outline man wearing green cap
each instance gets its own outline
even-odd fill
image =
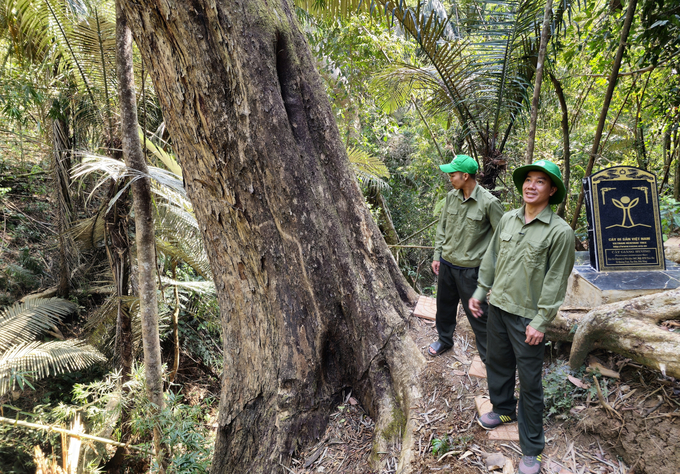
[[[524,198],[524,205],[519,209],[508,212],[502,217],[480,266],[478,286],[468,305],[475,316],[482,316],[481,304],[491,289],[487,327],[487,379],[493,411],[482,415],[477,421],[484,429],[492,429],[502,424],[517,420],[523,457],[519,466],[520,474],[537,474],[541,468],[541,454],[544,448],[542,370],[545,344],[544,337],[547,327],[555,317],[566,293],[567,281],[575,261],[574,233],[565,221],[552,212],[550,204],[559,204],[566,194],[559,167],[547,160],[538,160],[532,164],[520,167],[513,172],[513,181]],[[518,409],[516,414],[517,401],[514,396],[516,370],[518,371],[520,387]]]
[[[435,250],[432,267],[438,278],[436,325],[439,339],[430,345],[428,351],[431,356],[438,356],[453,346],[453,334],[455,330],[458,302],[461,302],[475,334],[476,345],[482,360],[486,361],[486,312],[479,318],[473,317],[468,308],[468,301],[477,286],[478,268],[495,228],[503,214],[503,209],[498,199],[476,183],[475,179],[478,166],[474,159],[466,155],[457,155],[451,162],[440,166],[441,171],[449,174],[449,178],[454,189],[448,193],[440,217],[435,240]]]

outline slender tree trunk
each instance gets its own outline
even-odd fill
[[[663,148],[663,160],[664,164],[663,171],[663,177],[658,190],[658,195],[661,195],[666,184],[667,184],[670,171],[671,161],[673,156],[670,149],[671,135],[671,127],[668,123],[664,131]]]
[[[533,160],[535,144],[535,140],[540,92],[542,84],[545,58],[550,32],[550,19],[552,15],[552,0],[547,0],[545,5],[543,26],[540,39],[535,81],[531,107],[529,135],[527,141],[527,150],[525,159],[525,163],[530,164]]]
[[[568,110],[566,100],[562,86],[560,82],[553,74],[549,72],[549,76],[555,90],[559,102],[562,115],[561,124],[563,136],[563,178],[566,189],[565,199],[558,205],[557,214],[564,219],[565,210],[568,204],[570,193],[570,135]]]
[[[179,368],[180,352],[180,348],[178,324],[180,310],[179,287],[174,284],[174,302],[175,306],[173,312],[172,321],[174,349],[173,358],[173,366],[168,378],[168,382],[173,383]],[[172,261],[172,276],[173,280],[177,280],[177,261]]]
[[[622,59],[630,29],[634,16],[637,0],[629,0],[624,23],[621,33],[620,43],[615,57],[608,83],[608,87],[606,91],[603,104],[585,173],[584,177],[590,176],[596,159],[599,153],[599,147],[607,115],[613,94],[617,81]],[[582,187],[577,204],[571,223],[572,230],[576,228],[584,197],[584,192]]]
[[[146,0],[124,3],[130,24],[151,75],[183,170],[187,191],[193,204],[211,261],[221,312],[225,361],[212,473],[282,472],[294,452],[322,435],[337,397],[350,386],[377,423],[372,460],[378,469],[395,439],[401,438],[400,469],[408,473],[413,455],[415,421],[410,408],[420,395],[416,378],[425,361],[406,331],[407,304],[415,303],[416,295],[403,278],[363,200],[306,41],[298,26],[294,8],[287,0],[210,1]]]
[[[379,189],[375,188],[368,191],[367,196],[367,201],[377,209],[378,218],[377,220],[377,224],[385,240],[388,245],[396,245],[399,241],[399,237],[392,220],[390,212],[384,197]]]
[[[153,216],[151,206],[150,180],[146,177],[135,180],[131,185],[134,203],[140,307],[146,381],[148,394],[151,401],[160,411],[163,407],[163,391],[162,368],[158,323],[156,285],[156,260]],[[121,0],[116,0],[116,51],[118,84],[121,108],[121,135],[124,155],[127,166],[148,176],[148,170],[139,138],[134,83],[132,56],[132,36],[121,6]],[[164,456],[162,450],[159,431],[154,429],[154,442],[161,466]]]
[[[677,201],[680,201],[680,156],[676,156],[676,162],[674,178],[673,198]],[[678,155],[677,150],[680,149],[677,145],[677,140],[676,142],[676,155]]]
[[[57,287],[57,295],[63,298],[68,298],[70,287],[69,252],[70,252],[69,239],[66,232],[70,227],[71,217],[73,209],[70,197],[70,181],[69,172],[71,165],[69,146],[69,130],[68,123],[59,119],[54,119],[52,123],[52,137],[54,161],[53,163],[54,183],[53,195],[56,207],[59,254],[59,279]]]

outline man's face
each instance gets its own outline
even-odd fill
[[[452,185],[455,189],[461,189],[465,183],[464,174],[465,173],[459,172],[455,172],[453,173],[449,173],[449,178]]]
[[[533,205],[547,205],[550,198],[557,190],[557,187],[553,186],[550,178],[545,172],[539,171],[530,171],[527,175],[523,184],[522,189],[525,203]]]

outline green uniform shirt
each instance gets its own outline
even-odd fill
[[[468,199],[464,199],[463,192],[455,189],[449,192],[440,216],[436,234],[435,244],[434,261],[438,261],[442,258],[453,265],[469,268],[478,267],[495,229],[503,214],[503,209],[498,199],[480,185],[476,185]]]
[[[568,224],[553,212],[548,205],[530,224],[525,224],[525,207],[505,213],[497,227],[481,264],[478,279],[478,287],[472,297],[483,302],[488,291],[493,287],[489,303],[510,313],[526,318],[532,319],[531,326],[538,331],[545,333],[547,327],[554,318],[565,297],[567,282],[575,261],[574,233]]]

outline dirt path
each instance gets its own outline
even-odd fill
[[[621,473],[680,474],[680,386],[678,382],[609,354],[599,354],[604,365],[620,372],[620,379],[598,377],[605,399],[614,411],[606,412],[594,390],[578,389],[566,379],[568,372],[555,370],[565,365],[547,354],[545,368],[550,384],[546,391],[547,407],[566,408],[566,414],[553,413],[546,422],[546,444],[543,473],[577,474],[594,473]],[[423,397],[416,409],[419,425],[416,434],[418,454],[413,464],[414,472],[423,473],[453,472],[462,474],[488,472],[484,460],[486,453],[500,453],[517,466],[520,458],[518,442],[488,440],[488,433],[475,422],[475,396],[487,394],[486,380],[469,376],[468,369],[475,352],[473,334],[460,314],[454,349],[437,358],[428,358],[428,366],[422,375]],[[346,393],[343,402],[332,416],[326,432],[317,445],[299,453],[293,464],[292,473],[370,473],[368,461],[371,452],[373,423],[350,393]],[[412,317],[410,333],[423,353],[437,335],[432,323]],[[390,453],[379,453],[390,464],[381,473],[396,472],[396,458]],[[451,450],[447,453],[441,444],[441,440],[447,441]],[[395,454],[401,446],[393,446]]]

